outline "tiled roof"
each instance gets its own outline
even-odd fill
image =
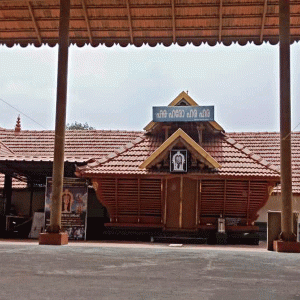
[[[268,163],[258,155],[254,155],[247,149],[226,136],[220,135],[208,142],[204,142],[202,146],[204,150],[210,154],[222,167],[218,169],[209,170],[205,169],[201,170],[198,168],[191,169],[190,173],[201,173],[209,175],[226,176],[259,177],[271,177],[279,181],[279,174],[276,167]],[[145,136],[134,142],[123,150],[107,156],[99,161],[94,161],[83,167],[79,167],[78,170],[83,176],[90,177],[101,174],[153,174],[166,173],[169,171],[163,169],[159,170],[151,168],[149,169],[140,169],[139,167],[163,142],[163,140],[152,136],[143,135]]]
[[[163,141],[156,138],[145,136],[143,131],[121,131],[91,130],[89,131],[66,131],[66,148],[65,152],[66,160],[79,162],[83,162],[93,158],[98,161],[88,165],[95,166],[105,173],[113,173],[117,171],[122,174],[129,173],[134,173],[145,174],[150,171],[136,169]],[[279,133],[255,132],[245,132],[243,133],[226,133],[222,142],[213,142],[204,144],[205,150],[223,166],[219,171],[222,175],[238,174],[246,176],[256,176],[258,172],[260,176],[268,176],[269,168],[263,167],[266,161],[280,167],[280,154]],[[54,131],[31,131],[22,130],[17,134],[12,130],[0,128],[0,160],[4,159],[35,161],[45,160],[52,161],[54,140]],[[292,160],[293,182],[293,193],[300,193],[300,132],[296,132],[292,134]],[[135,145],[129,142],[137,139],[139,136],[142,140]],[[242,167],[238,172],[239,166],[243,163]],[[127,144],[127,149],[121,147]],[[108,154],[115,157],[108,158]],[[123,151],[123,155],[117,154]],[[0,177],[0,187],[2,186]],[[257,158],[255,154],[260,155]],[[85,170],[91,173],[91,170]]]
[[[123,145],[143,134],[141,131],[120,131],[98,130],[66,130],[65,149],[65,160],[72,162],[84,162],[91,158],[100,158]],[[13,153],[0,153],[1,157],[1,160],[5,160],[6,155],[8,160],[43,161],[52,161],[53,157],[54,141],[54,131],[43,131],[23,130],[19,133],[14,133],[16,131],[0,128],[0,141],[6,145]]]
[[[143,134],[143,132],[137,131],[81,130],[70,130],[66,131],[65,154],[65,160],[71,162],[85,162],[92,157],[96,158],[100,158],[123,145]],[[53,160],[54,138],[54,131],[45,131],[23,130],[19,133],[15,133],[15,130],[9,130],[0,127],[0,160],[39,162],[50,162]],[[13,188],[23,188],[28,185],[24,182],[13,178]],[[4,175],[0,173],[0,190],[4,185]]]
[[[263,158],[277,166],[280,167],[280,134],[275,132],[244,132],[240,133],[226,133],[226,135],[234,139],[238,142],[246,146],[251,151],[254,153],[258,153]],[[300,194],[300,132],[293,132],[291,135],[292,159],[292,177],[293,193],[297,193]],[[280,185],[276,191],[280,193]]]
[[[13,151],[8,148],[4,143],[0,141],[0,155],[12,155],[13,153]]]
[[[22,189],[27,187],[27,183],[23,181],[18,180],[14,178],[12,180],[12,188],[15,189]],[[4,186],[4,180],[5,178],[4,174],[1,174],[0,172],[0,191]]]

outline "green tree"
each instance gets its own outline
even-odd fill
[[[93,130],[96,128],[89,126],[87,122],[85,123],[84,124],[79,122],[75,121],[75,123],[70,123],[72,124],[67,123],[66,128],[66,130]]]

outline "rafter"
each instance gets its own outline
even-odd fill
[[[93,39],[91,31],[90,22],[88,17],[87,8],[85,1],[86,0],[82,0],[82,3],[83,11],[86,23],[89,39],[90,44],[93,44]]]
[[[42,44],[42,41],[39,29],[35,18],[33,9],[31,4],[30,1],[27,1],[28,7],[32,21],[34,25],[35,30],[39,43]]]
[[[129,0],[126,0],[127,11],[128,19],[129,26],[130,40],[130,41],[132,45],[134,41],[133,39],[133,35],[132,22],[131,13]]]
[[[223,8],[223,0],[220,0],[219,11],[219,34],[218,41],[221,42],[222,36],[222,24]]]
[[[267,1],[269,0],[264,0],[264,6],[263,15],[261,29],[260,38],[260,42],[264,41],[263,40],[263,35],[265,23],[267,10],[267,4],[268,6]]]
[[[176,26],[175,11],[175,0],[171,0],[172,4],[172,21],[173,37],[173,43],[177,42],[176,41]]]

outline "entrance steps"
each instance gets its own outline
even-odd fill
[[[206,244],[208,241],[208,239],[204,237],[200,237],[197,233],[183,232],[171,232],[173,233],[167,232],[169,233],[162,233],[158,235],[151,237],[151,241],[156,242],[180,244]]]

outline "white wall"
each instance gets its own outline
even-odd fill
[[[267,222],[267,212],[271,210],[272,211],[281,211],[281,194],[271,195],[266,205],[258,212],[259,216],[259,217],[257,220],[257,222]],[[300,213],[300,195],[296,195],[298,196],[293,196],[293,204],[292,202],[294,212],[299,211]]]

